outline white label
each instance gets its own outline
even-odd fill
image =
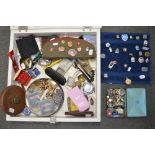
[[[57,46],[58,45],[57,41],[56,43],[53,43],[53,46]]]
[[[12,113],[14,113],[15,109],[14,111],[14,108],[9,108],[9,112]]]
[[[93,55],[93,49],[90,49],[89,51],[89,55]]]

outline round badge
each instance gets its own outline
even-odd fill
[[[110,117],[112,116],[112,110],[108,109],[107,112],[107,116]]]
[[[123,96],[124,96],[126,92],[125,93],[125,89],[120,89],[119,92],[120,95]]]
[[[129,66],[126,64],[124,64],[124,68],[127,68]]]
[[[118,33],[116,36],[116,39],[119,39],[120,37]]]
[[[70,41],[67,43],[68,47],[72,47],[73,45],[72,41]]]
[[[110,43],[108,42],[104,45],[106,45],[106,47],[110,47]]]
[[[144,58],[143,57],[139,57],[139,60],[138,58],[139,63],[143,63],[144,62]]]
[[[29,116],[31,113],[30,109],[27,107],[25,107],[23,111],[23,113],[25,116]]]
[[[65,47],[61,46],[60,45],[59,50],[60,52],[64,52],[65,51]]]
[[[131,85],[132,84],[132,80],[128,78],[125,79],[125,84],[127,85]]]
[[[73,49],[70,49],[68,52],[69,55],[73,57],[77,54],[77,51]]]
[[[127,52],[127,48],[123,48],[123,52]]]
[[[127,41],[128,39],[128,34],[122,34],[121,37],[123,41]]]

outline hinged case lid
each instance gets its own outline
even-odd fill
[[[28,30],[43,29],[64,29],[62,28],[69,29],[82,29],[80,28],[85,29],[98,29],[102,27],[98,26],[11,26],[10,29],[13,30]]]

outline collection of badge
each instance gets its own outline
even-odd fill
[[[31,114],[35,114],[37,116],[49,116],[54,114],[59,111],[63,104],[67,102],[68,110],[63,114],[79,117],[91,117],[94,115],[93,110],[93,106],[95,102],[94,98],[95,88],[95,84],[94,80],[95,74],[95,69],[91,67],[90,60],[95,61],[96,54],[95,45],[94,47],[95,41],[91,36],[79,36],[79,38],[70,37],[66,37],[52,36],[47,39],[43,46],[42,44],[44,39],[44,37],[37,38],[37,41],[37,45],[35,39],[33,35],[17,39],[17,45],[20,55],[18,58],[14,56],[15,54],[13,50],[8,53],[9,58],[12,60],[12,64],[15,73],[14,80],[26,90],[22,94],[22,96],[26,96],[26,100],[22,98],[24,105],[20,111],[21,112],[16,112],[20,106],[13,101],[9,103],[9,109],[12,109],[12,113],[8,112],[6,113],[13,116],[17,115],[23,111],[24,116],[28,118]],[[38,52],[38,47],[35,46],[38,45],[43,47]],[[8,91],[13,91],[14,87],[9,87]],[[89,39],[90,42],[83,39],[85,38]],[[29,50],[28,54],[25,50]],[[25,45],[29,46],[28,49]],[[13,96],[9,98],[15,98]],[[65,98],[68,100],[66,102]]]
[[[121,33],[102,33],[102,51],[101,55],[102,63],[102,83],[119,84],[125,84],[130,87],[132,84],[149,84],[151,79],[150,76],[150,38],[149,34]],[[146,116],[146,100],[145,102],[146,96],[144,88],[127,88],[127,89],[119,87],[120,88],[111,88],[107,89],[106,102],[106,113],[107,117],[142,117]],[[142,101],[137,98],[136,93],[144,100]]]
[[[43,57],[44,58],[58,58],[56,57],[63,58],[74,58],[72,57],[79,58],[91,58],[95,57],[96,51],[95,52],[95,47],[90,43],[82,39],[75,38],[69,37],[60,37],[62,38],[58,38],[51,40],[44,45],[42,49]]]
[[[133,83],[150,83],[150,39],[149,34],[145,34],[125,33],[126,34],[121,33],[117,34],[118,33],[102,33],[102,52],[101,56],[102,60],[102,82],[106,83],[121,84],[125,83],[126,85],[130,85]]]

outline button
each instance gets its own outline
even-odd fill
[[[60,52],[64,52],[65,51],[65,47],[61,46],[58,48]]]
[[[75,56],[77,53],[77,51],[73,49],[70,49],[68,52],[69,55],[71,56]]]
[[[132,84],[132,80],[128,78],[125,79],[125,84],[127,85],[131,85]]]
[[[27,107],[25,107],[23,111],[23,113],[25,116],[29,116],[31,113],[30,109]]]
[[[73,45],[72,41],[70,41],[67,43],[68,47],[72,47]]]
[[[140,36],[136,36],[136,40],[139,40],[140,38]]]
[[[78,76],[78,80],[81,82],[84,82],[86,79],[84,75],[82,74]]]
[[[116,39],[120,39],[120,35],[118,33],[116,36]]]
[[[144,62],[144,58],[143,57],[139,57],[138,61],[139,63],[143,63]]]
[[[124,64],[124,68],[127,68],[129,66],[126,64]]]
[[[141,49],[140,48],[137,44],[135,47],[135,48],[137,51]]]
[[[132,41],[133,37],[131,34],[129,37]]]
[[[119,54],[119,48],[116,48],[115,51],[116,54]]]
[[[127,48],[123,48],[123,52],[127,52]]]
[[[124,96],[126,92],[125,93],[125,89],[119,89],[119,94],[122,96]]]
[[[106,47],[110,47],[110,43],[108,42],[104,45],[106,45]]]
[[[108,109],[107,111],[107,115],[108,117],[112,117],[112,113],[113,111]]]
[[[103,52],[103,54],[101,54],[101,58],[104,59],[106,58],[106,56]]]
[[[126,34],[122,34],[121,37],[123,41],[127,41],[128,39],[128,35]]]

